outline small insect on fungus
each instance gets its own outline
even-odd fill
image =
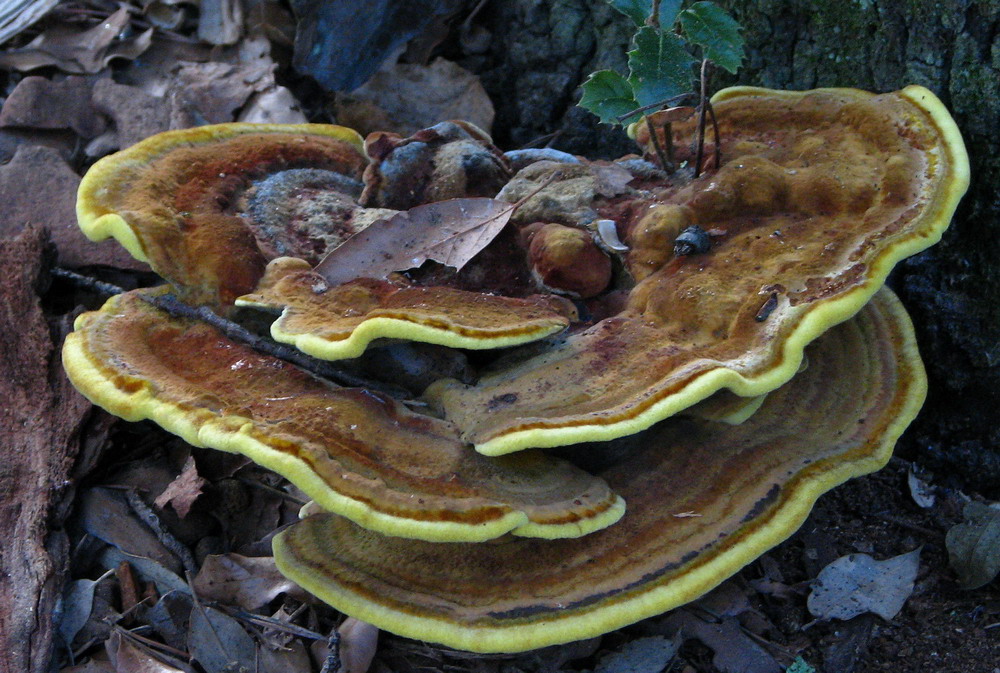
[[[684,229],[677,237],[674,242],[674,252],[675,256],[688,256],[694,254],[703,254],[708,252],[711,246],[709,234],[703,229],[697,225],[693,225]]]

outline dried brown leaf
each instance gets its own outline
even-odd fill
[[[103,132],[106,126],[105,120],[87,103],[91,96],[92,82],[82,76],[71,76],[57,82],[40,76],[29,76],[22,79],[4,102],[0,115],[0,126],[39,129],[71,129],[84,138],[92,138]]]
[[[391,273],[418,267],[429,259],[459,270],[474,256],[496,237],[509,220],[514,209],[511,204],[487,198],[460,198],[418,206],[373,224],[350,238],[324,258],[315,270],[334,286],[360,277],[385,278]]]
[[[110,240],[97,244],[88,240],[76,224],[75,197],[80,178],[55,149],[27,144],[19,145],[12,160],[0,167],[0,201],[4,206],[3,218],[0,222],[0,237],[12,238],[31,225],[41,225],[48,229],[59,253],[59,264],[72,268],[98,264],[136,270],[148,268],[145,264],[135,260],[115,241]]]
[[[86,490],[81,498],[78,511],[81,524],[86,532],[118,549],[126,554],[149,559],[175,573],[180,570],[180,562],[139,518],[132,510],[121,493],[110,489],[96,487]],[[111,567],[117,566],[118,560]]]
[[[102,70],[114,58],[134,59],[148,48],[152,39],[152,28],[134,38],[119,41],[119,36],[130,21],[128,7],[123,7],[88,30],[80,32],[78,27],[72,24],[57,25],[47,30],[24,47],[0,54],[0,66],[25,71],[45,66],[54,66],[65,72],[73,74],[93,74]]]
[[[202,487],[206,484],[206,480],[199,475],[193,456],[188,456],[180,475],[170,483],[164,491],[155,499],[154,504],[161,509],[170,504],[176,513],[182,518],[186,517],[191,507],[202,491]]]
[[[265,605],[282,593],[291,595],[301,600],[307,599],[308,595],[296,585],[279,573],[272,557],[249,557],[231,553],[219,555],[211,555],[206,558],[193,583],[194,589],[200,597],[229,605],[237,606],[248,611],[253,611]]]
[[[169,665],[155,657],[149,652],[138,646],[116,631],[110,637],[105,646],[114,665],[115,673],[183,673],[182,669]]]

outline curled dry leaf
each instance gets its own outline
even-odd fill
[[[908,473],[908,478],[907,480],[910,493],[915,503],[920,507],[926,509],[933,507],[936,500],[936,496],[934,486],[927,481],[923,479],[911,468]]]
[[[429,259],[459,270],[474,256],[496,237],[509,220],[514,210],[515,205],[488,198],[460,198],[417,206],[375,223],[350,238],[326,256],[314,269],[332,285],[339,285],[359,277],[382,279],[392,273],[418,267]]]
[[[912,593],[919,565],[920,548],[880,562],[865,554],[853,554],[842,557],[827,565],[819,574],[807,602],[810,613],[821,619],[837,619],[846,620],[867,612],[872,612],[887,620],[894,618]]]
[[[155,505],[162,509],[169,503],[180,518],[187,517],[191,507],[200,494],[206,480],[198,474],[193,456],[188,456],[181,472],[154,501]]]
[[[957,574],[962,587],[966,589],[976,589],[992,581],[1000,572],[1000,509],[980,502],[969,502],[963,510],[965,521],[952,527],[946,535],[946,546],[949,554],[950,564]]]

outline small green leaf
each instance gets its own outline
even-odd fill
[[[688,41],[703,47],[705,57],[731,73],[736,74],[744,57],[744,41],[739,32],[741,27],[731,16],[713,2],[703,1],[694,3],[691,7],[680,13],[681,24]]]
[[[608,2],[613,8],[629,17],[637,26],[643,26],[652,11],[652,0],[608,0]]]
[[[659,23],[661,30],[669,30],[676,22],[684,0],[662,0],[660,4],[659,13]]]
[[[594,72],[582,86],[583,93],[579,105],[598,116],[603,123],[617,124],[619,115],[625,114],[639,107],[635,99],[632,87],[628,80],[618,73],[608,70]],[[637,120],[641,115],[637,114],[623,122],[627,124]]]
[[[810,665],[799,655],[786,670],[786,673],[816,673],[816,669]]]
[[[976,589],[992,581],[1000,572],[1000,510],[979,502],[970,502],[963,510],[965,522],[955,525],[947,532],[945,541],[951,565],[957,574],[962,587],[966,589]]]
[[[628,80],[632,87],[636,101],[642,106],[648,105],[691,91],[693,76],[691,67],[695,61],[686,50],[682,39],[671,31],[658,31],[648,26],[640,29],[634,36],[634,49],[628,53],[629,57],[630,76]]]
[[[645,26],[648,18],[652,12],[653,0],[606,0],[613,8],[626,15],[639,27]],[[671,28],[676,21],[682,4],[682,0],[662,0],[659,9],[659,23],[662,29]]]

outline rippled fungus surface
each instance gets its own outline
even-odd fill
[[[100,311],[83,314],[65,343],[64,362],[73,383],[93,402],[128,420],[151,419],[192,444],[241,453],[285,476],[331,513],[309,516],[275,539],[276,560],[285,574],[340,610],[394,632],[475,651],[519,651],[596,635],[694,599],[794,532],[820,494],[851,477],[880,468],[924,399],[925,383],[908,316],[891,293],[879,290],[894,264],[938,241],[968,183],[968,159],[953,120],[932,93],[918,86],[881,96],[848,89],[787,92],[735,87],[714,96],[722,147],[707,144],[702,175],[693,179],[695,121],[675,121],[670,139],[682,168],[670,176],[634,157],[609,165],[545,155],[553,168],[510,161],[477,129],[449,122],[404,139],[374,133],[366,143],[343,127],[232,124],[161,134],[97,163],[80,184],[79,224],[91,239],[114,237],[172,285],[113,297]],[[491,196],[517,165],[520,190],[564,161],[574,168],[529,199],[502,248],[487,248],[476,274],[522,277],[510,269],[533,269],[536,277],[506,296],[419,282],[419,273],[330,285],[311,269],[328,251],[389,212],[360,205],[410,207],[389,193]],[[482,351],[477,381],[437,380],[419,400],[398,400],[372,389],[343,387],[227,337],[201,321],[169,315],[142,297],[167,293],[227,315],[250,308],[267,316],[273,338],[324,360],[350,360],[395,340]],[[557,284],[538,270],[543,228],[599,252],[600,281],[577,286],[578,276],[560,266]],[[705,253],[677,254],[676,237],[692,226],[709,242]],[[463,156],[478,156],[473,173],[438,184],[441,170]],[[605,465],[592,475],[566,458]],[[553,288],[578,300],[535,295]],[[536,449],[565,445],[560,459]],[[507,269],[503,257],[524,255]]]
[[[714,99],[722,140],[722,167],[690,182],[667,186],[652,197],[631,202],[620,226],[642,268],[623,311],[559,342],[530,358],[485,374],[475,385],[441,382],[428,395],[481,452],[495,456],[531,446],[556,446],[624,436],[646,428],[725,388],[749,398],[781,386],[797,372],[805,345],[829,328],[856,313],[883,283],[894,264],[938,241],[968,184],[967,156],[954,123],[938,99],[921,87],[909,87],[900,92],[878,96],[855,90],[824,90],[796,93],[743,88],[721,91]],[[659,236],[649,233],[659,212],[671,241],[683,227],[696,224],[713,233],[709,253],[675,258]],[[674,125],[676,146],[691,147],[694,129],[691,123]]]
[[[925,396],[925,378],[907,315],[895,298],[886,290],[854,319],[831,330],[810,349],[810,368],[770,395],[756,414],[739,426],[677,418],[618,442],[626,456],[599,474],[628,501],[626,515],[615,525],[576,540],[544,541],[506,539],[487,545],[428,544],[381,536],[332,515],[315,515],[293,525],[275,540],[275,558],[284,574],[340,610],[396,633],[475,651],[520,651],[598,635],[693,600],[790,535],[801,523],[820,494],[849,478],[878,469],[888,460],[895,440],[917,412]]]

